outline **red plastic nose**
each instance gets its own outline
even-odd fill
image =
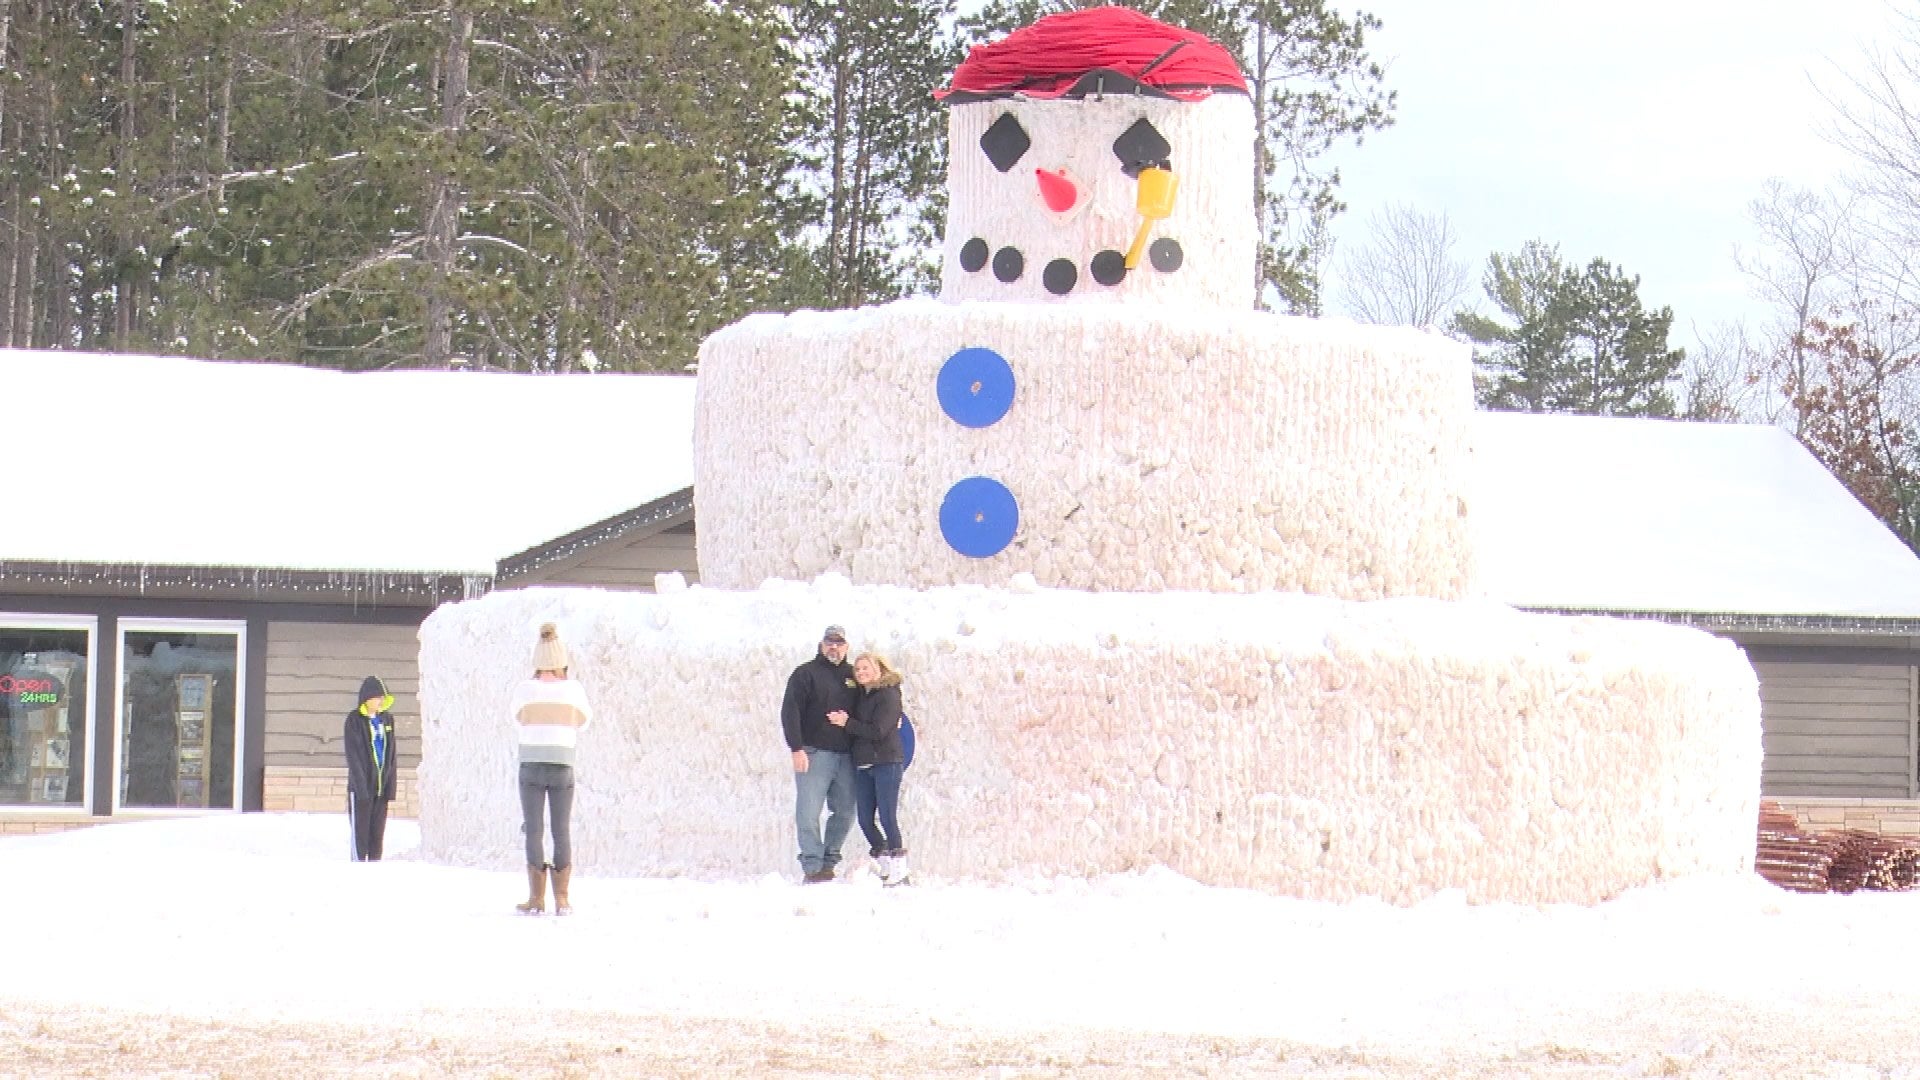
[[[1073,208],[1079,197],[1078,186],[1062,171],[1057,172],[1036,168],[1036,178],[1042,198],[1049,209],[1057,213],[1063,213]]]

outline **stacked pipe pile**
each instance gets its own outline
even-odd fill
[[[1920,849],[1914,838],[1883,837],[1850,830],[1840,835],[1841,846],[1829,870],[1829,887],[1832,892],[1849,893],[1862,889],[1885,891],[1902,891],[1920,885]]]
[[[1831,838],[1800,831],[1796,816],[1769,802],[1763,802],[1760,810],[1755,868],[1760,875],[1773,884],[1793,891],[1815,893],[1828,892],[1830,869],[1838,853],[1838,844]]]
[[[1920,838],[1883,837],[1855,829],[1818,835],[1801,830],[1794,815],[1770,802],[1761,803],[1755,869],[1771,883],[1793,891],[1850,893],[1863,889],[1882,891],[1902,891],[1920,886]]]

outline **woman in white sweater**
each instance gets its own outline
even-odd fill
[[[578,731],[592,719],[592,709],[579,683],[569,678],[569,657],[553,623],[542,624],[533,656],[534,677],[518,685],[508,710],[519,731],[519,780],[530,898],[515,909],[527,915],[544,913],[547,877],[551,874],[556,915],[570,914],[569,890],[571,869],[570,814],[574,791],[574,760]],[[550,865],[543,857],[544,815],[550,807],[554,856]]]

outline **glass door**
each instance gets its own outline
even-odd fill
[[[89,617],[0,614],[0,810],[84,810],[91,773],[89,748],[92,652],[96,621]]]
[[[237,809],[242,726],[238,716],[243,694],[244,623],[125,619],[119,623],[121,664],[116,809]]]

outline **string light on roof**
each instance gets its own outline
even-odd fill
[[[331,594],[403,599],[422,598],[436,603],[449,599],[464,599],[482,595],[491,589],[491,578],[483,575],[412,574],[305,571],[277,568],[209,567],[155,567],[146,565],[0,562],[0,581],[26,584],[100,588],[132,588],[139,592],[173,590],[204,593],[281,592],[318,595]]]
[[[553,543],[501,561],[497,578],[502,581],[523,576],[549,565],[561,562],[595,547],[686,513],[692,509],[692,499],[670,496],[624,515],[620,515]]]

